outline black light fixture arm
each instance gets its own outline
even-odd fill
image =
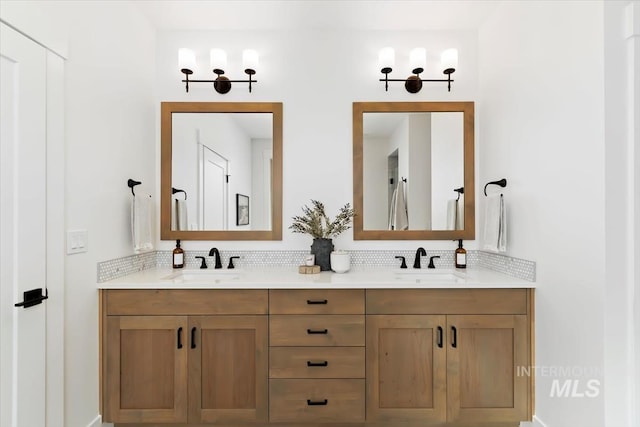
[[[258,82],[251,77],[256,73],[255,70],[249,69],[245,70],[249,77],[249,80],[232,80],[224,76],[224,71],[220,70],[214,70],[218,76],[216,79],[190,79],[189,76],[194,72],[188,69],[182,69],[181,72],[185,75],[185,79],[181,80],[185,85],[185,89],[188,94],[189,90],[189,83],[214,83],[214,89],[219,93],[223,94],[228,92],[231,88],[231,83],[249,83],[249,92],[252,93],[252,84]]]
[[[451,92],[451,83],[455,81],[451,78],[451,74],[456,70],[452,69],[448,69],[443,72],[448,77],[444,79],[426,79],[420,78],[420,73],[415,73],[406,79],[393,79],[389,78],[389,75],[392,70],[389,68],[384,68],[380,71],[386,76],[378,80],[385,83],[385,91],[388,91],[389,82],[405,82],[405,86],[408,92],[417,93],[422,88],[422,82],[446,82],[448,87],[448,91]]]

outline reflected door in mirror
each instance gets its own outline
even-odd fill
[[[364,113],[363,128],[364,228],[372,230],[447,230],[464,229],[463,210],[457,207],[463,206],[464,200],[458,200],[454,188],[464,187],[464,163],[463,112],[412,113]]]

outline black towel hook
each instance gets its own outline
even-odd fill
[[[187,200],[187,195],[186,191],[172,187],[172,195],[176,195],[174,194],[179,193],[181,192],[184,193],[185,200]]]
[[[487,183],[484,188],[484,195],[487,196],[486,188],[490,185],[497,185],[503,188],[507,186],[507,180],[504,178],[499,180],[490,182]]]
[[[127,184],[127,185],[131,190],[133,196],[135,197],[134,188],[136,186],[142,183],[141,182],[132,179],[128,179]]]
[[[459,187],[461,188],[453,189],[455,190],[453,191],[458,193],[458,197],[457,197],[456,201],[459,201],[462,193],[463,195],[464,193],[464,187]]]

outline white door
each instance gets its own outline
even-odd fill
[[[201,230],[228,230],[227,181],[227,173],[228,161],[206,146],[201,144],[201,176],[200,189],[201,189],[199,202],[200,208]]]
[[[23,302],[23,292],[36,288],[46,289],[47,234],[46,225],[47,213],[46,170],[46,108],[47,54],[46,49],[1,24],[0,43],[0,133],[0,427],[38,427],[46,425],[46,338],[47,301],[29,308],[15,307],[16,303]]]

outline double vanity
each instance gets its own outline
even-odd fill
[[[324,273],[300,276],[295,268],[275,268],[228,270],[183,270],[152,269],[100,284],[101,330],[101,399],[103,420],[119,426],[398,426],[518,426],[520,421],[531,420],[533,408],[533,378],[518,375],[519,368],[533,365],[533,284],[481,268],[458,270],[355,268],[346,274]]]
[[[347,273],[298,274],[297,267],[188,270],[151,269],[100,284],[101,408],[103,420],[119,427],[219,426],[444,427],[514,427],[533,418],[533,377],[517,375],[534,363],[534,284],[478,267],[464,270],[430,269],[353,268]],[[475,240],[474,102],[357,102],[353,104],[353,240]],[[283,103],[161,103],[161,240],[283,240]],[[389,227],[389,200],[407,190],[409,225],[401,228]],[[204,193],[209,175],[217,177],[222,191],[212,200]],[[251,217],[242,215],[251,199]]]

